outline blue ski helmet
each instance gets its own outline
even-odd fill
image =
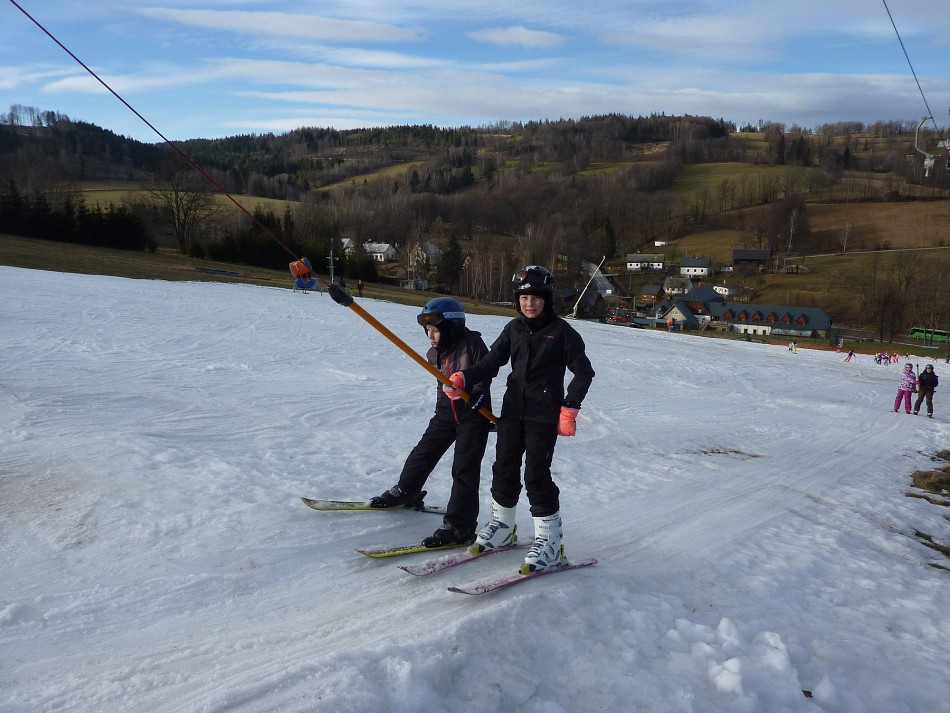
[[[417,317],[417,321],[424,329],[428,326],[437,326],[443,333],[460,333],[465,326],[465,314],[463,305],[458,301],[449,297],[439,297],[431,300],[423,307],[421,312]]]

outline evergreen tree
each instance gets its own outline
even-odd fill
[[[460,280],[462,270],[465,263],[465,257],[457,236],[453,233],[449,238],[447,246],[437,261],[436,272],[439,281],[449,293],[453,293]]]

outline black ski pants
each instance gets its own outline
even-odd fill
[[[557,437],[557,424],[526,421],[501,417],[497,424],[497,441],[491,493],[495,502],[504,507],[514,507],[518,502],[522,488],[521,475],[522,458],[524,458],[524,487],[526,491],[532,516],[543,517],[559,512],[559,490],[551,475],[551,465]]]
[[[486,448],[490,423],[481,416],[465,418],[462,423],[437,415],[432,417],[420,440],[408,456],[399,479],[399,486],[407,493],[418,493],[423,487],[427,479],[448,449],[455,444],[452,472],[453,483],[444,522],[459,529],[472,530],[477,526],[479,507],[479,488],[481,464]]]

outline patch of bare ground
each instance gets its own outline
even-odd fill
[[[950,463],[930,470],[920,470],[915,472],[912,477],[912,484],[914,489],[905,493],[910,497],[921,498],[935,505],[946,507],[950,507]],[[922,544],[950,558],[950,547],[937,542],[930,534],[915,530],[915,535]],[[934,460],[946,462],[950,461],[950,450],[943,450],[935,455]],[[950,572],[950,567],[934,563],[929,563],[934,567]]]

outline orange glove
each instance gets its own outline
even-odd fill
[[[443,384],[442,388],[448,398],[455,400],[460,399],[465,386],[465,380],[464,375],[460,372],[455,372],[448,377],[448,378],[451,383],[451,388],[449,385]]]
[[[574,436],[576,432],[576,418],[578,413],[578,409],[561,405],[560,412],[557,435],[569,437]]]

